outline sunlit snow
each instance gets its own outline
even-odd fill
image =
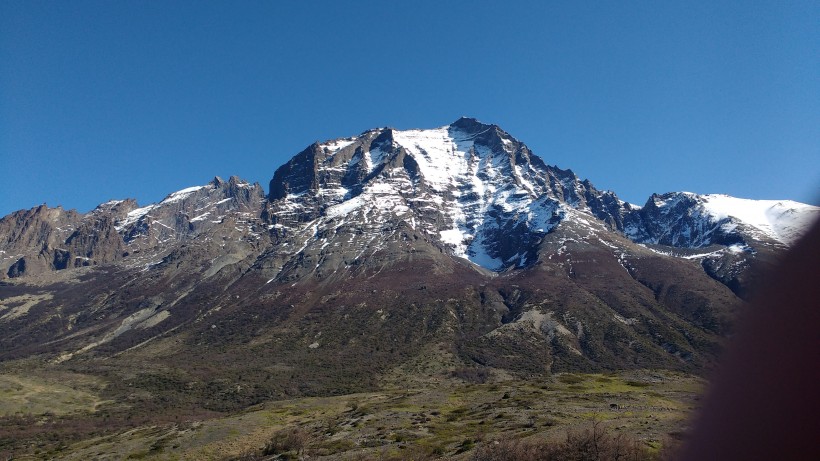
[[[734,218],[746,224],[754,227],[768,236],[783,243],[790,244],[805,232],[808,227],[820,216],[820,208],[788,200],[754,200],[738,198],[718,194],[702,195],[704,209],[717,221],[727,218]]]
[[[165,204],[172,203],[177,201],[184,200],[189,195],[207,186],[194,186],[192,187],[186,188],[173,193],[168,196],[160,203]]]
[[[507,230],[524,229],[534,241],[551,231],[560,222],[569,222],[579,238],[593,237],[607,228],[592,212],[584,201],[584,192],[576,176],[543,170],[527,160],[531,155],[524,146],[493,125],[474,125],[474,130],[458,128],[456,124],[432,129],[397,130],[388,128],[370,130],[359,137],[327,141],[319,145],[325,156],[319,187],[288,195],[276,205],[276,216],[298,223],[298,233],[309,232],[316,222],[306,226],[301,217],[307,213],[320,220],[323,229],[327,223],[338,232],[347,233],[345,239],[357,255],[355,259],[378,251],[389,237],[384,231],[395,232],[395,227],[384,225],[399,221],[422,233],[437,236],[453,255],[492,270],[500,270],[507,266],[526,264],[527,254],[504,255],[504,261],[494,243]],[[654,197],[660,215],[669,216],[668,233],[674,233],[673,242],[689,242],[698,237],[697,245],[709,243],[709,233],[719,225],[726,232],[733,226],[740,226],[787,243],[800,234],[817,213],[808,213],[797,202],[755,201],[715,195],[699,196],[688,192]],[[698,203],[691,211],[695,227],[676,228],[675,206],[682,199]],[[624,234],[638,241],[657,244],[658,235],[643,236],[639,223],[625,222]],[[364,181],[354,186],[346,182],[347,174],[365,175]],[[408,155],[418,169],[399,166],[400,155]],[[619,201],[624,213],[637,211],[642,207]],[[358,146],[355,154],[347,149],[343,162],[333,158],[351,145]],[[342,226],[347,222],[355,226],[356,232],[351,232]],[[309,237],[302,246],[312,245],[314,241]],[[742,251],[746,248],[733,248],[726,251]],[[323,240],[320,250],[330,245]],[[369,144],[377,138],[381,142]]]

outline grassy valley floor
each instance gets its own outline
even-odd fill
[[[175,414],[172,410],[137,420],[112,419],[106,424],[102,413],[114,414],[127,403],[103,400],[103,384],[85,375],[39,376],[0,375],[0,455],[17,459],[117,460],[122,459],[201,460],[248,459],[412,459],[478,459],[477,454],[489,447],[514,440],[562,442],[571,434],[593,429],[606,431],[613,437],[623,435],[646,452],[658,452],[681,438],[706,383],[700,378],[679,372],[642,370],[603,374],[561,374],[546,378],[520,379],[495,375],[485,382],[486,376],[463,373],[420,381],[389,379],[379,391],[340,396],[302,398],[264,403],[234,414]]]

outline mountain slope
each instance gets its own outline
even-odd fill
[[[769,266],[817,214],[818,208],[791,202],[766,202],[684,193],[653,195],[642,208],[626,203],[570,172],[547,164],[501,128],[465,118],[433,130],[374,129],[353,137],[312,144],[275,171],[266,197],[261,188],[234,177],[172,193],[161,202],[141,207],[132,200],[106,202],[88,214],[41,207],[0,218],[0,248],[5,279],[0,286],[0,361],[37,358],[51,366],[96,373],[103,368],[112,393],[141,389],[146,408],[166,401],[194,401],[216,410],[239,408],[271,398],[347,392],[377,387],[381,375],[420,358],[422,351],[441,350],[448,368],[457,365],[523,375],[579,370],[665,368],[704,372],[717,357],[757,272]]]
[[[616,225],[621,223],[621,204],[613,193],[597,191],[589,182],[582,182],[570,171],[547,166],[524,145],[495,126],[463,118],[451,125],[437,129],[401,131],[386,129],[368,131],[358,137],[336,140],[311,146],[278,170],[271,181],[269,207],[265,215],[273,226],[294,226],[299,220],[329,222],[354,220],[359,225],[392,221],[405,223],[410,228],[433,239],[450,253],[491,270],[526,266],[534,261],[534,244],[560,222],[567,208],[581,209]]]
[[[632,223],[623,230],[634,241],[641,243],[651,243],[690,248],[704,247],[710,244],[744,244],[746,240],[778,245],[789,245],[799,238],[820,215],[820,209],[793,201],[759,200],[740,199],[724,195],[698,195],[686,192],[652,195],[643,208],[632,213]]]

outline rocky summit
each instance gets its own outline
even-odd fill
[[[371,129],[359,135],[312,144],[274,172],[267,196],[262,187],[234,177],[176,191],[160,202],[141,207],[133,200],[111,200],[84,214],[43,205],[0,218],[0,361],[36,360],[44,366],[104,376],[112,393],[128,391],[141,405],[161,407],[164,401],[194,401],[210,410],[238,409],[266,400],[296,396],[342,394],[370,389],[401,367],[420,367],[434,373],[461,367],[514,376],[548,375],[556,372],[661,368],[701,373],[713,363],[761,275],[820,215],[820,208],[789,201],[762,201],[678,192],[651,196],[643,206],[630,204],[565,170],[551,166],[500,127],[464,117],[447,126],[421,130]]]

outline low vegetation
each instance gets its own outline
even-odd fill
[[[565,439],[560,441],[508,439],[484,444],[470,456],[469,461],[641,461],[668,459],[677,444],[668,442],[659,450],[647,443],[622,433],[614,433],[598,422],[593,422],[586,428],[567,431]]]
[[[272,401],[229,413],[198,413],[171,405],[147,415],[144,408],[129,407],[126,402],[104,402],[91,409],[58,415],[21,413],[0,417],[0,456],[78,460],[92,459],[243,460],[300,459],[357,460],[386,459],[529,460],[660,459],[680,435],[702,389],[703,380],[683,373],[664,371],[636,371],[607,374],[560,374],[549,378],[515,379],[494,372],[482,383],[470,372],[452,371],[432,377],[429,382],[386,382],[380,391],[329,397],[312,397]]]

